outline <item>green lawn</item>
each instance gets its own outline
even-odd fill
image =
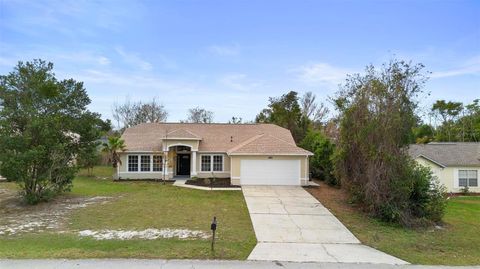
[[[78,196],[105,196],[114,197],[112,201],[104,204],[96,204],[80,209],[74,210],[69,216],[67,225],[69,232],[62,234],[44,232],[10,236],[0,236],[0,258],[104,258],[123,257],[150,258],[245,259],[256,244],[256,240],[246,205],[241,192],[237,191],[203,191],[176,187],[153,182],[115,182],[98,178],[111,177],[111,167],[96,167],[94,171],[95,177],[88,177],[85,171],[81,171],[74,181],[74,187],[67,197]],[[110,229],[135,230],[142,230],[150,228],[180,228],[194,230],[209,231],[211,221],[213,216],[218,218],[217,242],[215,252],[210,251],[210,241],[203,239],[110,240],[97,240],[78,236],[76,231],[89,229],[94,230]]]
[[[480,196],[456,197],[449,200],[444,219],[443,229],[412,230],[393,225],[383,223],[374,219],[367,217],[349,204],[346,194],[342,191],[322,184],[320,188],[308,190],[313,194],[343,222],[357,237],[361,242],[414,264],[453,265],[480,265]]]

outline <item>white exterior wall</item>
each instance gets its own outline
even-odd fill
[[[458,186],[458,170],[477,170],[477,175],[480,177],[480,167],[447,167],[443,168],[440,166],[422,157],[419,157],[415,160],[420,164],[429,167],[432,171],[435,176],[439,179],[440,183],[444,185],[447,189],[447,192],[457,193],[461,192],[462,188]],[[469,187],[469,192],[480,192],[480,187]],[[480,185],[480,178],[478,178],[478,181]]]
[[[233,185],[240,185],[241,171],[241,160],[267,160],[270,156],[274,160],[300,160],[300,177],[299,179],[300,185],[308,185],[309,177],[308,156],[283,156],[275,155],[271,156],[265,155],[252,155],[248,156],[242,155],[238,155],[234,156],[231,156],[231,181]]]
[[[128,172],[128,155],[160,155],[164,156],[162,152],[154,152],[156,153],[151,152],[131,153],[126,152],[121,154],[120,158],[122,163],[118,165],[116,174],[114,175],[114,179],[163,179],[163,171],[155,172],[149,171],[151,172]],[[140,165],[140,158],[139,160],[139,167]],[[168,177],[167,175],[167,179],[169,179]]]
[[[201,171],[201,155],[223,155],[223,171],[217,171],[213,172],[216,178],[230,178],[230,166],[231,162],[229,156],[224,153],[191,152],[191,169],[190,173],[191,177],[206,178],[212,177],[212,172]],[[125,152],[121,154],[121,164],[118,168],[118,173],[114,174],[114,179],[162,179],[163,175],[163,171],[159,172],[128,172],[128,155],[164,155],[163,152],[158,152],[154,153],[150,152],[140,152],[142,153],[134,152]],[[176,166],[176,154],[171,151],[168,154],[169,158],[167,158],[168,161],[166,175],[166,179],[171,179],[175,176]],[[192,170],[196,168],[196,171]],[[194,162],[195,159],[195,166]]]

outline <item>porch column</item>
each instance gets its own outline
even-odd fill
[[[192,159],[191,172],[191,176],[197,176],[197,158],[196,160],[197,155],[197,151],[192,151],[191,154]]]
[[[164,173],[163,174],[165,175],[165,179],[164,180],[168,179],[169,176],[168,171],[168,151],[164,151],[163,154],[163,159],[162,157]]]

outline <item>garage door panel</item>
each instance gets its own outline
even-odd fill
[[[300,160],[241,160],[240,183],[243,185],[300,185]]]

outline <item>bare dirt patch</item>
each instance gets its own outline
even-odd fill
[[[151,229],[153,228],[139,231],[123,230],[103,230],[99,231],[85,230],[78,232],[79,236],[86,237],[92,237],[98,240],[102,240],[117,239],[121,240],[140,239],[153,240],[161,238],[165,238],[194,239],[199,238],[203,239],[207,239],[211,236],[203,231],[198,231],[186,229]]]
[[[22,200],[16,190],[7,189],[0,187],[0,235],[12,235],[29,232],[39,232],[50,231],[63,232],[69,213],[73,210],[86,207],[93,204],[108,202],[112,198],[103,196],[91,197],[60,197],[47,203],[41,203],[37,205],[26,205]]]

